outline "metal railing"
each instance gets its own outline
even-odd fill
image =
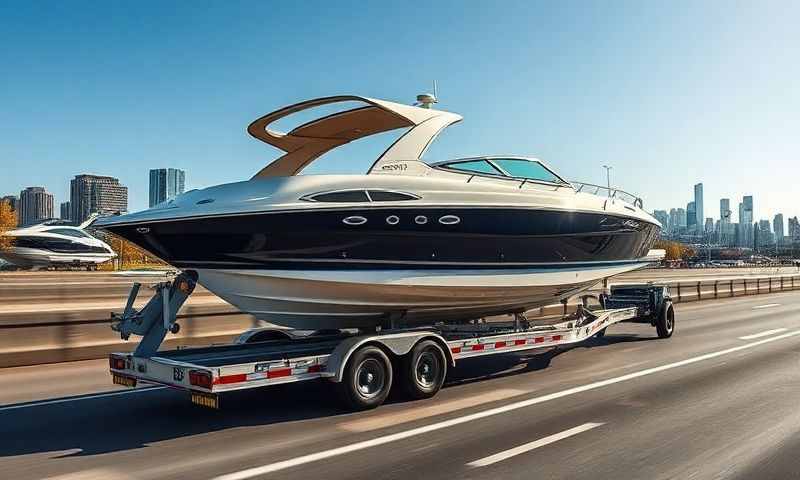
[[[571,181],[571,183],[577,192],[588,193],[599,196],[602,196],[620,200],[639,208],[643,208],[643,200],[639,197],[630,193],[617,188],[604,186],[583,182]]]
[[[800,289],[800,275],[780,275],[778,276],[756,276],[709,280],[685,281],[663,281],[655,282],[669,286],[672,299],[676,303],[682,302],[735,297],[771,293],[787,292]],[[624,286],[624,282],[617,284]]]

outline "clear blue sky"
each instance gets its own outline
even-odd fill
[[[17,193],[26,186],[42,185],[55,194],[56,202],[68,200],[68,180],[75,174],[87,172],[117,176],[129,189],[131,210],[146,208],[148,168],[173,166],[187,170],[187,189],[249,178],[278,153],[245,133],[249,121],[280,106],[316,96],[353,93],[409,103],[437,78],[442,108],[464,114],[465,122],[451,129],[428,151],[427,158],[488,153],[510,153],[540,156],[569,178],[604,183],[603,163],[613,165],[612,183],[644,196],[647,209],[685,206],[697,181],[705,183],[706,216],[718,217],[718,198],[730,196],[735,218],[742,194],[755,195],[755,219],[800,213],[800,2],[740,2],[690,2],[454,2],[396,3],[292,2],[3,2],[0,6],[0,158],[0,194]],[[364,171],[373,158],[374,148],[353,145],[346,154],[314,167],[314,172]]]

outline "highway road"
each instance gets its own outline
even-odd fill
[[[433,399],[410,403],[397,399],[372,412],[345,413],[332,403],[330,385],[320,381],[235,394],[224,398],[222,412],[191,405],[183,392],[168,389],[116,390],[111,386],[105,360],[0,369],[0,477],[16,479],[209,479],[226,480],[260,478],[301,479],[368,478],[372,479],[531,478],[600,479],[800,478],[800,409],[800,295],[793,292],[678,305],[676,334],[669,340],[659,340],[650,326],[625,324],[612,327],[607,337],[565,350],[537,352],[463,362],[448,378],[447,386]]]

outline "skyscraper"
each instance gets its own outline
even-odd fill
[[[66,221],[71,221],[71,201],[67,201],[60,203],[60,219]]]
[[[769,220],[760,220],[758,223],[759,247],[760,246],[768,245],[773,243],[773,237],[771,229],[771,225]]]
[[[788,219],[788,242],[793,244],[800,242],[800,223],[797,216]]]
[[[732,213],[730,209],[730,199],[726,198],[722,198],[720,201],[720,221],[723,223],[731,223],[731,215]]]
[[[699,229],[704,223],[704,219],[703,188],[703,183],[699,183],[694,186],[694,201],[695,207],[696,223]]]
[[[84,174],[75,176],[70,183],[70,197],[71,219],[73,223],[79,224],[86,220],[93,213],[98,213],[102,215],[114,214],[127,212],[127,187],[120,185],[118,179],[113,177]]]
[[[686,213],[687,228],[690,233],[699,228],[697,223],[696,206],[695,202],[690,202],[687,204]]]
[[[669,216],[665,210],[654,210],[653,215],[662,225],[662,235],[668,233],[669,229]]]
[[[185,170],[170,168],[163,168],[161,169],[151,169],[149,173],[149,206],[152,207],[160,203],[175,197],[184,192],[185,184]]]
[[[753,246],[753,210],[754,212],[753,203],[753,196],[744,196],[743,201],[740,205],[740,216],[739,223],[744,227],[742,240],[743,242],[743,246]]]
[[[678,222],[678,226],[682,227],[686,227],[687,225],[687,216],[686,211],[682,208],[678,208],[677,211]]]
[[[775,240],[776,244],[782,244],[784,235],[784,220],[783,215],[779,213],[774,216],[773,223],[773,229],[775,236]]]
[[[20,192],[19,211],[19,226],[26,226],[41,222],[41,221],[53,218],[53,195],[45,191],[44,187],[29,187]]]

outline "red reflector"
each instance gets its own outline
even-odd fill
[[[236,374],[232,375],[221,376],[213,381],[216,384],[227,384],[243,382],[247,380],[247,374]]]
[[[562,339],[562,336],[560,335],[556,335],[552,337],[553,342],[554,341],[558,341]]]
[[[515,345],[524,345],[526,342],[526,340],[522,339],[517,339],[519,340],[515,340]]]
[[[544,341],[544,337],[536,337],[534,340],[535,343],[543,343]]]
[[[454,347],[451,349],[452,353],[456,354],[461,353],[461,347]]]
[[[276,378],[290,376],[292,372],[291,373],[291,368],[285,368],[281,369],[269,370],[267,374],[267,378]]]
[[[495,348],[502,348],[507,346],[505,345],[507,345],[505,341],[500,341],[502,342],[496,342],[494,345]]]
[[[313,365],[308,368],[308,373],[316,373],[321,372],[322,368],[322,366],[320,365]]]
[[[190,384],[208,389],[212,389],[212,378],[210,373],[205,371],[189,370],[189,376]]]
[[[109,356],[109,365],[111,369],[120,370],[124,370],[126,367],[126,363],[124,358],[117,357],[113,356]]]
[[[484,345],[482,344],[476,344],[471,347],[472,350],[475,351],[484,350]]]

